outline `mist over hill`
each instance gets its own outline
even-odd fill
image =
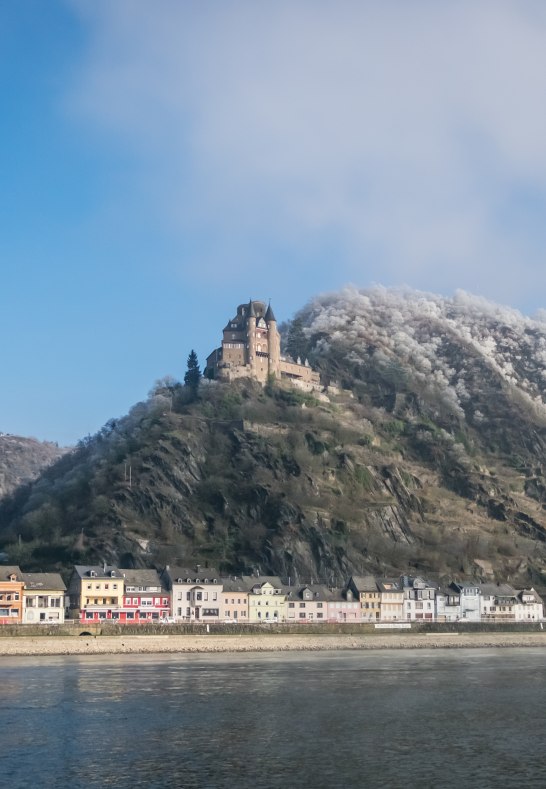
[[[546,424],[546,323],[460,292],[452,299],[421,293],[378,288],[362,291],[351,289],[314,298],[297,316],[299,355],[307,357],[330,387],[325,394],[307,393],[275,384],[263,388],[249,379],[230,384],[204,382],[195,402],[186,388],[171,380],[159,382],[146,402],[137,404],[125,418],[112,421],[0,505],[0,548],[27,569],[66,569],[72,562],[117,562],[125,566],[208,561],[226,572],[266,571],[301,580],[322,579],[338,583],[351,573],[421,572],[441,578],[483,577],[541,586],[546,582],[546,486],[544,480]]]

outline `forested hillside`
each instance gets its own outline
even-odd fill
[[[202,381],[196,400],[188,388],[174,382],[159,383],[147,402],[136,405],[127,417],[110,423],[44,472],[38,480],[4,501],[0,509],[0,546],[13,562],[31,569],[63,569],[76,562],[117,562],[127,567],[167,563],[208,562],[227,572],[262,571],[298,579],[321,579],[339,582],[352,572],[382,574],[417,571],[441,578],[483,577],[544,586],[546,579],[546,486],[544,480],[546,413],[543,395],[546,372],[546,324],[462,293],[450,300],[417,292],[349,290],[315,299],[301,311],[286,338],[322,373],[326,393],[306,394],[274,383],[264,389],[249,380],[232,385]]]

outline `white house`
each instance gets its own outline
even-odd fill
[[[215,568],[204,568],[199,565],[192,569],[172,566],[167,565],[160,576],[162,580],[171,594],[171,612],[176,621],[210,623],[221,621],[222,596],[223,584]]]
[[[439,622],[457,622],[461,617],[460,593],[453,584],[447,587],[441,587],[437,590],[435,599],[436,613],[436,620]]]
[[[435,598],[437,589],[436,585],[431,583],[420,577],[401,576],[401,582],[403,593],[403,618],[407,621],[434,621],[435,617]]]
[[[517,600],[514,611],[515,615],[515,621],[541,621],[544,617],[543,601],[534,589],[534,588],[526,590],[517,591]]]
[[[460,595],[460,617],[462,621],[479,622],[481,614],[480,605],[480,591],[479,584],[469,583],[460,583],[456,582],[451,585]]]
[[[60,575],[56,573],[20,573],[24,584],[23,593],[23,623],[51,623],[60,624],[65,621],[65,599],[66,587]]]

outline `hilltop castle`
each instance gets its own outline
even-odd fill
[[[280,354],[280,337],[275,316],[270,304],[267,308],[264,302],[251,300],[238,306],[236,316],[228,322],[224,329],[221,347],[213,351],[207,359],[205,373],[207,377],[228,381],[240,378],[254,378],[265,385],[270,376],[282,380],[287,380],[297,387],[308,391],[321,388],[319,374],[312,370],[308,362],[289,360]]]

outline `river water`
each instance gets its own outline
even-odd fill
[[[544,752],[544,722],[546,714],[546,657],[540,648],[480,650],[407,650],[401,651],[214,655],[0,658],[0,784],[9,788],[57,787],[74,789],[154,787],[259,789],[263,788],[326,787],[476,787],[546,787],[546,758]]]

